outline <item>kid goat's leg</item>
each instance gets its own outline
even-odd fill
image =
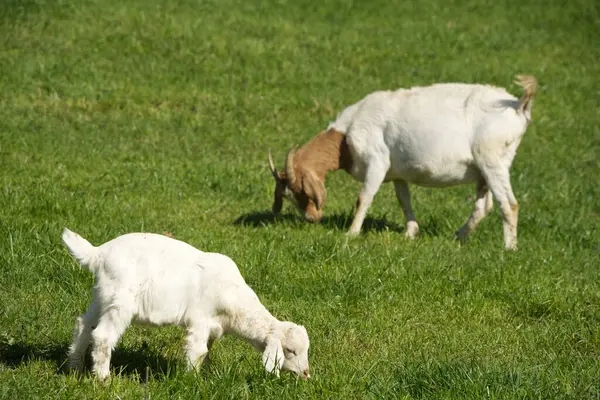
[[[456,233],[456,237],[462,242],[466,241],[467,238],[479,224],[483,218],[485,218],[491,210],[493,206],[493,202],[492,195],[484,179],[482,179],[476,183],[476,198],[471,216],[469,218],[465,223]]]
[[[208,351],[202,362],[203,366],[206,367],[210,364],[210,352],[214,342],[222,337],[223,333],[223,328],[219,325],[215,324],[212,328],[209,337],[207,345]]]
[[[212,326],[210,321],[202,321],[188,328],[187,333],[186,355],[187,363],[187,370],[199,369],[200,363],[204,364],[208,364],[209,361],[208,356],[208,352],[213,342],[214,338],[211,331]]]
[[[517,244],[518,203],[513,193],[510,182],[509,167],[499,167],[492,168],[481,168],[488,186],[499,204],[503,216],[504,244],[506,249],[517,250]]]
[[[394,181],[396,196],[400,204],[405,217],[406,222],[406,226],[405,237],[412,239],[417,235],[419,228],[412,207],[411,202],[411,198],[409,188],[407,182],[402,180],[397,180],[399,181]]]
[[[93,370],[96,376],[101,380],[105,380],[110,375],[110,362],[112,349],[115,347],[119,339],[131,322],[132,314],[128,312],[115,308],[105,311],[101,316],[96,329],[92,332],[93,344],[92,356],[93,360]]]
[[[69,359],[68,367],[76,371],[80,371],[83,369],[85,356],[90,340],[92,331],[98,325],[99,309],[98,303],[94,297],[94,299],[86,312],[86,313],[77,318],[76,324],[73,333],[73,340],[69,350],[68,360]]]
[[[373,201],[374,196],[379,189],[384,180],[386,173],[387,175],[388,166],[384,165],[381,161],[372,161],[368,166],[363,187],[357,201],[357,209],[351,226],[348,235],[353,236],[357,235],[360,231],[368,209]]]

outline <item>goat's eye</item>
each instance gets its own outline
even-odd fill
[[[286,348],[285,351],[292,354],[293,355],[297,355],[296,351],[289,348]]]

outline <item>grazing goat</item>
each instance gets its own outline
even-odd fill
[[[126,329],[132,321],[154,325],[170,324],[184,326],[187,330],[186,356],[188,368],[195,368],[208,361],[208,354],[213,342],[225,334],[232,333],[242,338],[263,353],[262,360],[266,370],[278,376],[281,369],[291,371],[304,379],[309,379],[308,349],[309,339],[305,328],[290,322],[279,321],[262,305],[254,291],[246,284],[235,263],[225,255],[203,252],[181,241],[157,234],[133,233],[123,235],[98,247],[93,246],[78,234],[65,229],[61,237],[72,255],[97,277],[92,301],[86,313],[77,319],[69,354],[69,366],[77,371],[83,367],[85,353],[91,338],[93,342],[93,371],[102,381],[108,377],[111,352]]]
[[[531,111],[537,88],[537,82],[534,76],[517,76],[516,83],[525,89],[520,101],[504,89],[485,85],[445,83],[424,87],[375,92],[345,109],[328,128],[302,147],[288,152],[284,171],[277,172],[269,150],[269,165],[276,183],[273,213],[280,213],[283,197],[293,202],[309,222],[320,221],[326,199],[325,178],[329,171],[343,169],[365,184],[358,197],[356,213],[348,234],[355,235],[359,233],[367,211],[382,182],[393,181],[396,194],[406,219],[405,237],[412,238],[418,233],[418,227],[412,207],[408,183],[429,187],[442,187],[470,183],[476,183],[476,200],[472,214],[455,235],[463,242],[493,207],[492,194],[496,197],[503,215],[504,244],[507,249],[517,249],[518,204],[511,188],[509,170],[517,149],[531,119]]]

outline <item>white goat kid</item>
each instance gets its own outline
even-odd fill
[[[372,93],[359,102],[345,109],[328,128],[300,149],[289,151],[284,172],[276,171],[269,152],[269,165],[277,183],[273,211],[280,212],[283,197],[293,201],[309,221],[320,221],[326,196],[324,182],[328,170],[344,169],[364,184],[359,196],[354,220],[348,233],[353,236],[359,233],[368,209],[382,182],[393,181],[397,197],[406,219],[406,237],[413,238],[418,232],[418,226],[412,207],[408,183],[429,187],[445,187],[459,184],[476,183],[476,200],[472,215],[456,234],[463,241],[490,211],[493,205],[490,190],[499,203],[503,215],[504,244],[507,249],[517,249],[518,204],[511,188],[509,170],[521,140],[531,119],[531,110],[537,87],[536,79],[532,76],[517,76],[517,83],[525,89],[520,101],[501,88],[476,84],[436,84],[431,86]]]
[[[102,381],[108,377],[111,352],[126,329],[132,321],[154,325],[170,324],[184,326],[187,330],[186,356],[188,368],[198,368],[201,362],[208,362],[208,353],[213,342],[225,334],[231,333],[243,338],[262,353],[263,364],[268,371],[277,375],[281,369],[290,371],[305,379],[309,379],[308,349],[309,339],[305,328],[290,322],[282,322],[273,317],[261,303],[253,290],[246,284],[235,263],[229,257],[216,253],[205,253],[183,242],[157,234],[139,233],[126,234],[97,247],[70,230],[64,229],[62,239],[74,257],[97,277],[92,301],[86,313],[77,319],[69,354],[69,366],[77,371],[83,367],[85,353],[91,339],[93,339],[93,371]]]

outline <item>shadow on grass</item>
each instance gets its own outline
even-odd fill
[[[361,233],[374,232],[393,231],[403,233],[405,228],[385,218],[376,218],[366,217],[361,228]],[[321,221],[321,224],[331,228],[335,228],[342,231],[348,231],[353,222],[353,215],[349,214],[335,214],[330,216],[324,216]]]
[[[300,218],[298,216],[291,214],[275,214],[269,211],[265,211],[261,212],[255,212],[244,214],[238,217],[233,223],[235,225],[239,225],[255,227],[261,227],[273,224],[277,222],[288,221],[300,221]]]
[[[254,212],[241,215],[232,224],[239,225],[255,227],[262,227],[278,223],[286,222],[307,223],[300,216],[293,214],[282,214],[276,215],[269,211],[264,211],[260,212]],[[404,227],[388,220],[385,218],[374,218],[368,217],[364,220],[361,232],[365,233],[373,231],[378,232],[389,230],[404,233]],[[330,228],[346,231],[350,228],[353,218],[353,214],[335,214],[328,216],[324,216],[319,223]],[[437,233],[437,229],[434,231]]]
[[[35,347],[21,343],[8,343],[4,341],[0,343],[0,363],[12,368],[15,368],[30,361],[35,361],[39,360],[46,361],[53,361],[57,364],[59,371],[64,369],[68,347],[66,344],[58,345],[53,345],[49,344],[41,345]]]
[[[125,349],[118,347],[112,352],[111,363],[112,375],[119,375],[131,378],[135,378],[142,382],[146,380],[146,369],[149,368],[154,379],[160,380],[175,373],[177,368],[177,360],[168,360],[161,355],[153,352],[143,344],[140,349]],[[21,343],[12,343],[0,342],[0,363],[10,368],[15,368],[33,361],[50,361],[55,363],[57,367],[56,374],[69,374],[71,370],[67,369],[67,354],[69,346],[65,344],[47,344],[34,346]],[[86,360],[86,373],[90,373],[91,362],[88,349]]]
[[[265,227],[273,224],[290,222],[301,223],[307,223],[301,216],[294,214],[282,214],[276,215],[269,211],[263,211],[244,214],[238,217],[232,224],[237,225],[256,227]],[[371,232],[394,231],[402,234],[405,230],[404,226],[400,225],[385,218],[377,218],[365,217],[361,231],[362,233]],[[353,215],[345,213],[343,214],[334,214],[330,216],[324,216],[319,223],[327,227],[344,231],[348,231],[352,223]],[[419,226],[419,236],[423,236],[436,237],[442,234],[443,229],[438,221],[430,219],[422,222]]]

